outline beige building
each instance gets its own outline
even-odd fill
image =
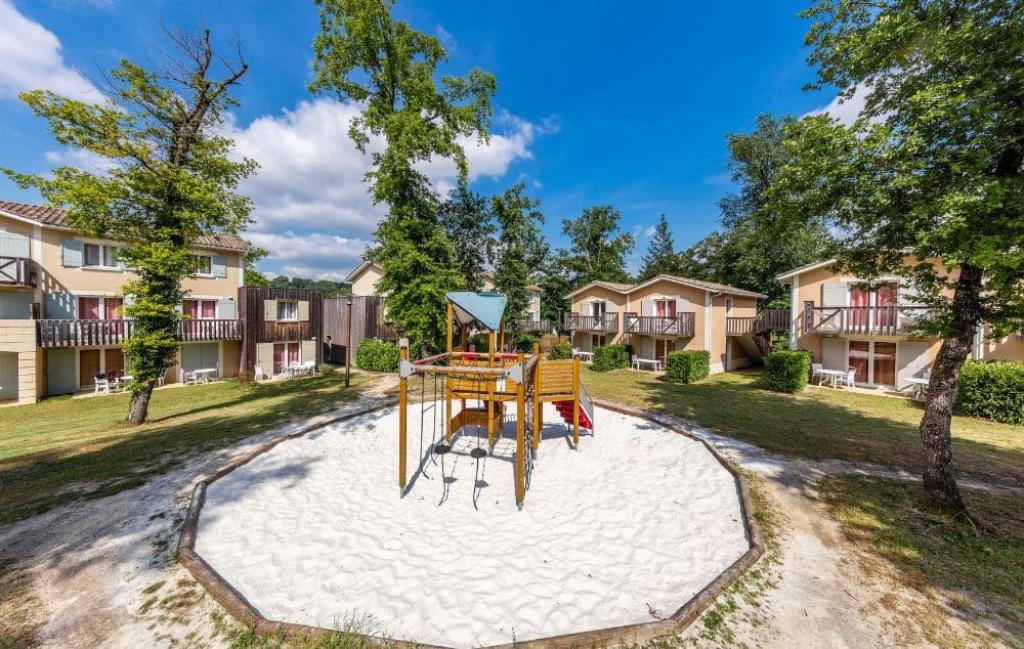
[[[572,333],[573,347],[588,352],[603,345],[622,343],[631,344],[634,356],[642,360],[663,363],[666,353],[682,349],[707,350],[711,355],[711,371],[715,373],[744,367],[760,360],[761,355],[753,338],[762,319],[758,318],[755,302],[764,295],[716,283],[668,275],[661,275],[637,284],[594,281],[569,294],[572,312],[565,314],[564,327]]]
[[[126,364],[120,345],[131,334],[132,322],[123,318],[124,299],[120,287],[133,276],[117,260],[117,250],[127,244],[111,240],[81,236],[65,225],[65,214],[57,209],[0,201],[0,401],[32,402],[43,396],[91,390],[98,376],[118,380],[124,376]],[[174,382],[182,373],[202,369],[221,376],[237,374],[242,333],[236,302],[239,287],[243,285],[245,241],[234,234],[203,237],[195,249],[202,270],[183,283],[188,296],[182,305],[183,318],[179,333],[183,343],[175,366],[167,369],[165,381]]]
[[[845,371],[853,368],[857,385],[904,389],[909,386],[908,379],[923,379],[927,377],[942,339],[915,335],[912,324],[926,313],[926,308],[918,302],[907,278],[897,275],[875,278],[863,278],[836,271],[834,258],[798,268],[778,276],[779,280],[791,286],[793,308],[790,327],[791,347],[810,350],[815,361],[827,369]],[[997,341],[986,340],[983,329],[978,331],[973,352],[973,358],[1024,361],[1024,341],[1019,333]]]

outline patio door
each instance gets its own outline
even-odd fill
[[[594,334],[591,338],[591,352],[597,348],[605,345],[605,335],[600,335]]]
[[[282,373],[287,366],[293,364],[298,363],[300,359],[300,345],[296,342],[289,342],[285,343],[274,343],[274,362],[273,371],[274,375]]]
[[[849,367],[855,370],[855,381],[858,383],[869,383],[870,342],[866,341],[859,341],[851,340],[849,343]]]
[[[671,299],[669,300],[656,300],[655,303],[657,317],[668,318],[674,318],[676,315],[676,299]]]
[[[865,285],[856,285],[850,287],[850,296],[849,303],[851,307],[849,317],[849,324],[860,329],[866,329],[869,321],[869,315],[870,299],[871,293],[869,287]]]
[[[874,347],[872,355],[873,369],[872,384],[891,386],[896,385],[896,344],[892,342],[874,342]]]
[[[79,350],[79,388],[91,388],[95,382],[95,377],[100,371],[100,350],[93,349],[91,350]]]
[[[667,354],[675,350],[675,340],[655,339],[655,359],[663,364],[667,355]]]
[[[125,365],[123,351],[119,348],[113,348],[104,350],[105,371],[108,378],[112,379],[118,377],[123,376]]]

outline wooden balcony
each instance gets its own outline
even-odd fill
[[[625,313],[625,330],[626,334],[661,336],[684,338],[693,337],[695,332],[695,312],[683,312],[670,317],[660,316],[644,316],[633,313]]]
[[[928,307],[910,306],[857,307],[822,307],[806,306],[803,315],[803,329],[805,333],[862,335],[893,336],[902,336],[914,334],[915,325],[929,313]]]
[[[550,332],[553,326],[551,321],[547,319],[525,319],[518,322],[519,329],[528,332]]]
[[[36,264],[31,259],[20,257],[16,257],[0,256],[0,285],[9,286],[34,287],[37,281]]]
[[[726,317],[726,336],[734,336],[753,335],[767,331],[787,331],[790,327],[791,313],[790,309],[771,309],[763,311],[752,317]]]
[[[566,313],[564,325],[567,330],[582,332],[605,333],[617,333],[619,325],[618,313],[607,313],[600,316],[593,316],[576,313]]]
[[[37,334],[38,346],[44,348],[119,345],[132,336],[134,329],[134,320],[64,319],[43,319],[37,321]],[[199,319],[195,320],[183,320],[178,323],[178,339],[184,342],[219,341],[224,340],[238,340],[242,338],[242,324],[240,320],[218,319]]]

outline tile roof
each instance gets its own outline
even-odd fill
[[[703,289],[728,293],[742,296],[758,298],[766,298],[767,296],[756,292],[738,288],[720,283],[670,275],[660,275],[653,279],[661,278]]]
[[[0,212],[31,220],[50,227],[65,228],[66,214],[62,209],[0,200]],[[244,251],[249,249],[250,244],[239,235],[226,233],[219,233],[215,234],[200,235],[196,242],[199,247],[210,247]]]

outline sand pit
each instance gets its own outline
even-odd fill
[[[398,411],[387,409],[326,427],[285,443],[210,484],[199,522],[195,550],[267,619],[331,628],[354,621],[363,632],[428,644],[465,647],[512,642],[666,619],[743,555],[749,548],[734,478],[701,443],[643,420],[598,408],[596,437],[583,437],[579,451],[572,450],[556,412],[546,406],[544,437],[523,511],[516,511],[513,483],[514,424],[509,424],[493,455],[477,461],[469,453],[478,443],[473,435],[460,436],[443,465],[430,463],[400,500],[396,480]],[[410,408],[410,459],[419,456],[419,405]]]

